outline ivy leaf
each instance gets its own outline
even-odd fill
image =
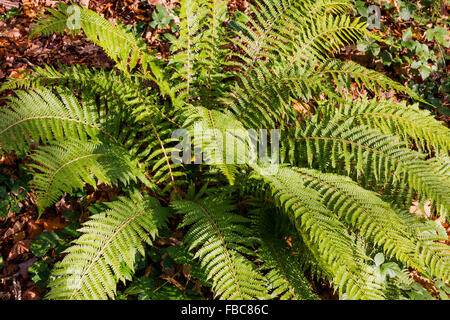
[[[448,35],[448,31],[444,28],[440,26],[436,26],[436,27],[432,29],[428,29],[426,32],[426,36],[429,41],[433,41],[434,40],[446,48],[450,48],[450,42],[444,38]]]
[[[419,68],[419,72],[423,80],[427,79],[429,77],[433,70],[431,69],[433,68],[427,65],[423,65]]]
[[[415,10],[415,7],[409,4],[404,4],[406,5],[402,5],[401,10],[400,8],[399,16],[402,20],[406,21],[410,20]]]
[[[46,287],[51,273],[47,263],[44,261],[36,261],[28,270],[31,276],[31,278],[40,288],[44,288]]]
[[[385,65],[390,66],[392,63],[392,58],[393,60],[391,53],[385,50],[383,50],[380,56],[381,62]]]
[[[367,8],[365,4],[365,2],[361,1],[356,1],[355,4],[355,6],[357,10],[361,16],[366,17],[368,16],[368,12]]]
[[[369,50],[369,46],[370,46],[368,42],[362,41],[357,44],[357,49],[362,52],[367,52]]]
[[[47,251],[51,249],[56,248],[60,245],[61,240],[57,234],[53,232],[42,232],[37,238],[33,240],[30,246],[30,250],[35,256],[40,258],[44,256],[47,252]]]
[[[410,28],[409,28],[405,30],[402,36],[402,40],[406,42],[411,40],[413,35],[412,29]]]

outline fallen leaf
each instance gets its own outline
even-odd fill
[[[41,298],[39,294],[37,293],[35,289],[29,289],[25,291],[22,297],[23,300],[40,300]]]
[[[20,241],[13,245],[13,246],[11,249],[7,258],[7,261],[9,261],[17,258],[24,254],[29,252],[29,249],[31,242],[30,240],[22,240],[24,241]]]
[[[65,228],[70,222],[62,220],[60,216],[50,218],[46,219],[41,219],[34,221],[38,224],[41,224],[44,228],[45,231],[53,231],[59,229]]]

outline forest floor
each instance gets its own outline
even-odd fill
[[[39,219],[32,191],[26,187],[28,181],[27,168],[28,158],[22,159],[13,154],[0,155],[0,210],[8,210],[8,217],[0,220],[0,300],[17,299],[41,299],[47,290],[37,285],[38,279],[29,275],[29,268],[40,258],[36,256],[37,249],[33,249],[31,243],[44,231],[62,230],[70,224],[70,220],[63,212],[83,210],[89,203],[108,200],[117,195],[118,190],[105,187],[95,190],[88,190],[88,196],[82,202],[74,199],[61,201],[44,212]],[[101,49],[79,35],[57,35],[29,39],[30,28],[35,22],[37,16],[45,11],[44,7],[54,7],[58,1],[19,0],[13,1],[0,0],[0,16],[6,16],[8,12],[17,12],[14,15],[0,19],[0,84],[8,78],[22,78],[24,72],[36,66],[47,64],[54,65],[58,62],[66,65],[80,64],[96,68],[111,69],[113,64]],[[151,19],[156,4],[164,5],[169,11],[176,5],[176,0],[150,0],[146,2],[138,0],[80,0],[81,4],[89,7],[108,19],[119,19],[127,25],[135,25],[140,28],[144,39],[148,45],[164,58],[169,54],[169,48],[166,42],[162,42],[158,34],[169,31],[151,28],[148,23]],[[406,84],[417,76],[410,73],[408,68],[399,68],[387,67],[374,57],[356,50],[356,46],[352,46],[338,54],[340,58],[355,61],[363,65],[384,73],[394,79]],[[315,283],[315,288],[323,299],[337,299],[326,283]],[[408,26],[401,22],[397,23],[386,21],[392,32],[400,37]],[[159,246],[169,245],[182,239],[182,233],[173,231],[170,237],[160,240]],[[248,3],[244,0],[229,0],[229,10],[246,10]],[[432,285],[417,275],[416,280],[433,293]],[[448,106],[448,92],[438,96],[444,106]],[[436,117],[450,125],[450,116],[438,113]],[[449,6],[445,4],[440,13],[448,17]],[[443,82],[442,75],[434,75],[432,81]],[[169,272],[167,281],[178,282]],[[450,236],[450,225],[447,223],[443,225]],[[386,97],[394,97],[394,92],[386,92]],[[12,94],[11,92],[3,92],[0,97]],[[47,253],[57,258],[56,251]],[[363,94],[355,88],[355,95]],[[1,200],[6,205],[2,209]],[[445,73],[450,71],[449,64]],[[0,105],[4,105],[5,101],[0,101]],[[406,80],[401,75],[407,75]]]

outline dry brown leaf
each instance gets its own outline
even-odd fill
[[[30,240],[22,240],[24,241],[20,241],[15,244],[14,245],[8,255],[7,260],[8,261],[15,259],[19,257],[24,254],[28,253],[29,251],[30,246],[31,242]]]
[[[55,230],[64,228],[71,223],[63,220],[62,220],[60,216],[56,216],[58,217],[53,217],[45,219],[40,219],[35,221],[35,223],[40,224],[42,225],[45,231],[55,231]]]

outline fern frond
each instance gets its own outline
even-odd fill
[[[64,142],[55,142],[47,146],[40,147],[32,157],[32,159],[41,165],[32,165],[37,169],[42,172],[35,175],[31,183],[36,189],[36,200],[40,213],[47,207],[59,200],[65,191],[69,193],[83,187],[86,182],[95,188],[97,185],[94,175],[100,180],[108,184],[118,184],[119,181],[125,185],[129,185],[131,181],[135,182],[139,179],[150,187],[152,186],[139,167],[137,162],[132,160],[126,151],[117,145],[99,142],[89,142],[77,140],[67,140]]]
[[[37,35],[48,35],[54,33],[61,33],[67,30],[75,32],[83,30],[88,40],[103,48],[106,53],[115,61],[119,69],[126,72],[134,69],[139,62],[144,72],[149,69],[155,73],[160,72],[156,59],[149,54],[145,44],[142,39],[137,39],[133,33],[127,30],[119,24],[115,25],[102,17],[95,12],[84,7],[75,4],[71,5],[60,3],[57,10],[49,10],[50,14],[42,16],[30,32],[30,37]],[[74,19],[71,15],[75,15],[74,26],[70,27],[68,22]]]
[[[143,135],[139,140],[139,144],[143,146],[143,150],[138,151],[137,156],[151,172],[151,180],[156,184],[165,184],[164,191],[184,182],[180,179],[186,175],[180,170],[181,164],[174,163],[171,157],[173,151],[179,151],[173,146],[176,140],[172,139],[173,128],[173,124],[167,121],[161,116],[160,109],[153,104],[151,105],[145,104],[135,109],[134,112],[136,115],[136,125],[140,126],[139,131]]]
[[[201,107],[190,107],[187,111],[188,115],[186,119],[185,126],[189,131],[193,139],[194,147],[203,151],[203,162],[214,165],[222,172],[231,184],[234,184],[235,175],[237,168],[237,164],[245,164],[248,158],[249,147],[247,143],[247,132],[240,121],[234,117],[233,113],[227,112],[223,113],[215,110],[211,110]]]
[[[355,84],[379,95],[381,88],[406,93],[418,101],[422,101],[420,97],[408,88],[375,71],[370,70],[352,62],[343,62],[330,59],[322,62],[309,58],[307,66],[300,63],[291,63],[284,58],[279,61],[270,63],[256,62],[257,69],[250,73],[245,73],[240,76],[240,80],[232,92],[232,98],[228,103],[229,107],[249,126],[256,127],[262,124],[273,127],[279,124],[293,123],[298,122],[299,111],[292,107],[297,100],[309,103],[320,95],[332,105],[336,103],[345,104],[344,88],[350,89],[351,85]]]
[[[185,91],[184,95],[188,101],[191,94],[192,84],[194,82],[195,72],[195,65],[200,60],[199,53],[203,35],[202,34],[203,20],[205,19],[207,12],[207,8],[201,5],[201,1],[191,0],[182,0],[180,4],[180,34],[178,38],[173,40],[172,42],[174,54],[171,55],[170,60],[170,64],[181,64],[180,68],[172,77],[173,80],[179,78],[183,79],[181,86],[176,89]]]
[[[302,129],[297,128],[295,133],[291,132],[295,137],[296,143],[286,143],[283,147],[286,151],[284,155],[292,164],[301,163],[316,167],[322,170],[344,173],[358,172],[364,185],[369,185],[372,180],[390,183],[403,181],[420,195],[432,200],[448,209],[450,205],[450,186],[442,178],[435,175],[434,168],[423,160],[424,154],[408,149],[396,136],[382,134],[377,130],[368,128],[364,126],[353,126],[353,118],[342,122],[335,122],[336,118],[319,120],[312,121]],[[287,152],[287,145],[292,149]]]
[[[357,243],[353,235],[348,232],[346,226],[330,211],[322,204],[321,195],[314,189],[304,186],[302,177],[291,169],[282,167],[275,176],[254,176],[264,181],[269,185],[271,196],[290,218],[307,246],[312,253],[319,266],[323,270],[327,277],[339,291],[341,297],[345,292],[350,299],[383,299],[384,295],[381,286],[377,281],[367,261],[370,259]]]
[[[294,32],[287,33],[295,49],[294,51],[290,51],[293,61],[300,61],[311,57],[315,57],[320,59],[328,57],[329,54],[337,51],[346,45],[353,43],[362,38],[363,35],[367,34],[366,23],[362,22],[357,18],[353,18],[346,15],[341,15],[335,16],[331,14],[325,14],[325,15],[314,17],[313,20],[306,20],[307,24],[294,27]]]
[[[299,5],[301,8],[301,12],[306,16],[311,17],[317,14],[331,13],[334,14],[343,14],[349,10],[353,9],[353,1],[349,0],[305,0],[299,3]]]
[[[17,97],[9,97],[8,102],[12,109],[1,108],[0,113],[0,145],[7,150],[20,150],[30,143],[30,137],[36,143],[54,140],[63,141],[68,138],[74,138],[85,140],[89,137],[94,138],[99,138],[103,137],[119,143],[124,142],[118,131],[121,116],[112,109],[108,116],[100,116],[95,101],[85,100],[81,106],[75,96],[68,91],[60,91],[59,98],[47,89],[41,88],[25,92],[16,90]]]
[[[404,226],[402,221],[388,203],[385,203],[376,193],[363,189],[350,179],[346,177],[320,173],[314,170],[304,169],[291,169],[303,178],[304,185],[310,188],[318,191],[321,195],[323,204],[341,219],[350,225],[367,239],[379,246],[383,248],[387,256],[393,257],[409,266],[416,268],[421,268],[418,258],[414,255],[415,245],[410,239],[412,236]]]
[[[364,67],[352,61],[342,61],[335,59],[328,59],[319,66],[316,75],[319,78],[323,78],[328,83],[330,87],[337,88],[338,92],[343,93],[343,88],[350,89],[349,85],[354,82],[358,87],[362,87],[376,94],[380,93],[382,89],[386,91],[391,90],[406,94],[413,99],[426,103],[420,96],[411,89],[391,79],[385,75],[376,71]]]
[[[450,130],[432,116],[429,111],[419,109],[418,105],[408,105],[404,102],[398,102],[391,100],[361,99],[356,101],[348,101],[339,106],[339,108],[322,108],[320,112],[328,113],[326,112],[336,113],[339,117],[339,121],[345,121],[349,119],[355,119],[355,124],[360,124],[372,128],[378,128],[382,133],[398,136],[406,143],[413,141],[419,149],[430,153],[433,151],[439,154],[448,154],[450,147]]]
[[[314,63],[309,67],[305,67],[295,64],[291,67],[287,67],[288,62],[283,61],[278,64],[257,63],[258,68],[253,73],[241,75],[239,83],[235,87],[232,93],[229,103],[230,108],[247,127],[252,128],[274,128],[278,127],[280,123],[290,123],[295,122],[298,115],[297,111],[292,107],[293,100],[308,101],[317,94],[322,92],[328,96],[335,98],[337,96],[334,91],[327,87],[321,85],[321,81],[315,76],[316,72]]]
[[[35,67],[29,74],[22,78],[12,78],[5,82],[0,89],[0,91],[5,90],[23,89],[27,90],[45,87],[50,89],[56,86],[65,86],[80,90],[87,90],[108,99],[111,105],[117,104],[131,108],[139,102],[136,91],[145,89],[142,84],[130,77],[126,77],[114,71],[109,72],[99,69],[95,69],[79,65],[66,66],[58,64],[58,68],[47,65],[43,67]]]
[[[291,66],[295,61],[300,62],[312,58],[322,59],[343,46],[361,39],[364,34],[370,36],[366,29],[366,24],[343,14],[336,15],[333,13],[342,13],[345,7],[352,7],[349,2],[330,3],[330,1],[321,1],[315,5],[312,1],[278,1],[266,0],[258,4],[258,9],[252,7],[255,18],[245,18],[246,23],[240,23],[239,28],[244,31],[239,34],[242,42],[235,42],[245,51],[246,55],[240,57],[251,67],[259,58],[264,57],[273,62],[279,57],[289,59]],[[311,16],[309,10],[314,10],[317,14]],[[329,4],[328,10],[324,9]]]
[[[222,0],[185,0],[180,2],[180,32],[177,38],[173,37],[171,50],[173,54],[169,57],[169,66],[172,71],[171,79],[179,83],[173,88],[178,92],[179,98],[192,103],[197,100],[192,98],[201,97],[199,103],[210,108],[219,103],[216,99],[227,90],[228,86],[226,79],[231,77],[232,73],[224,69],[232,63],[226,60],[231,53],[226,47],[228,39],[224,26],[227,16],[227,2]]]
[[[416,252],[421,262],[427,269],[427,273],[432,275],[447,282],[450,277],[450,255],[449,246],[444,242],[448,240],[448,236],[444,228],[433,221],[422,219],[416,215],[411,213],[407,210],[394,207],[399,217],[417,241]]]
[[[260,245],[257,252],[258,259],[261,263],[260,269],[266,271],[265,277],[268,282],[268,286],[271,294],[274,298],[278,297],[282,300],[314,300],[319,298],[313,292],[311,286],[303,273],[303,268],[299,261],[299,253],[293,250],[299,248],[289,248],[287,241],[280,239],[280,235],[277,234],[274,227],[276,223],[275,211],[272,207],[268,210],[263,206],[254,210],[252,218],[253,230],[258,231],[257,235],[260,240]]]
[[[74,241],[72,246],[65,250],[66,255],[62,261],[57,263],[52,271],[51,277],[54,279],[50,284],[51,291],[46,295],[45,299],[101,299],[114,298],[116,293],[116,284],[119,280],[124,281],[129,277],[129,270],[133,271],[135,267],[135,259],[137,252],[144,256],[144,249],[143,242],[151,244],[151,240],[157,236],[159,228],[165,223],[168,216],[168,210],[160,206],[159,202],[153,198],[135,193],[130,198],[120,197],[115,201],[96,206],[90,207],[95,214],[85,223],[79,231],[83,233],[80,238]]]
[[[263,276],[259,274],[254,264],[243,255],[255,255],[250,249],[256,240],[252,237],[252,231],[244,225],[250,220],[232,212],[236,209],[229,201],[216,196],[209,196],[202,199],[175,201],[170,205],[179,213],[184,214],[182,226],[190,226],[189,230],[185,235],[184,241],[188,244],[189,250],[198,249],[194,256],[199,259],[208,277],[213,283],[214,295],[223,299],[259,299],[266,298],[265,282]]]

